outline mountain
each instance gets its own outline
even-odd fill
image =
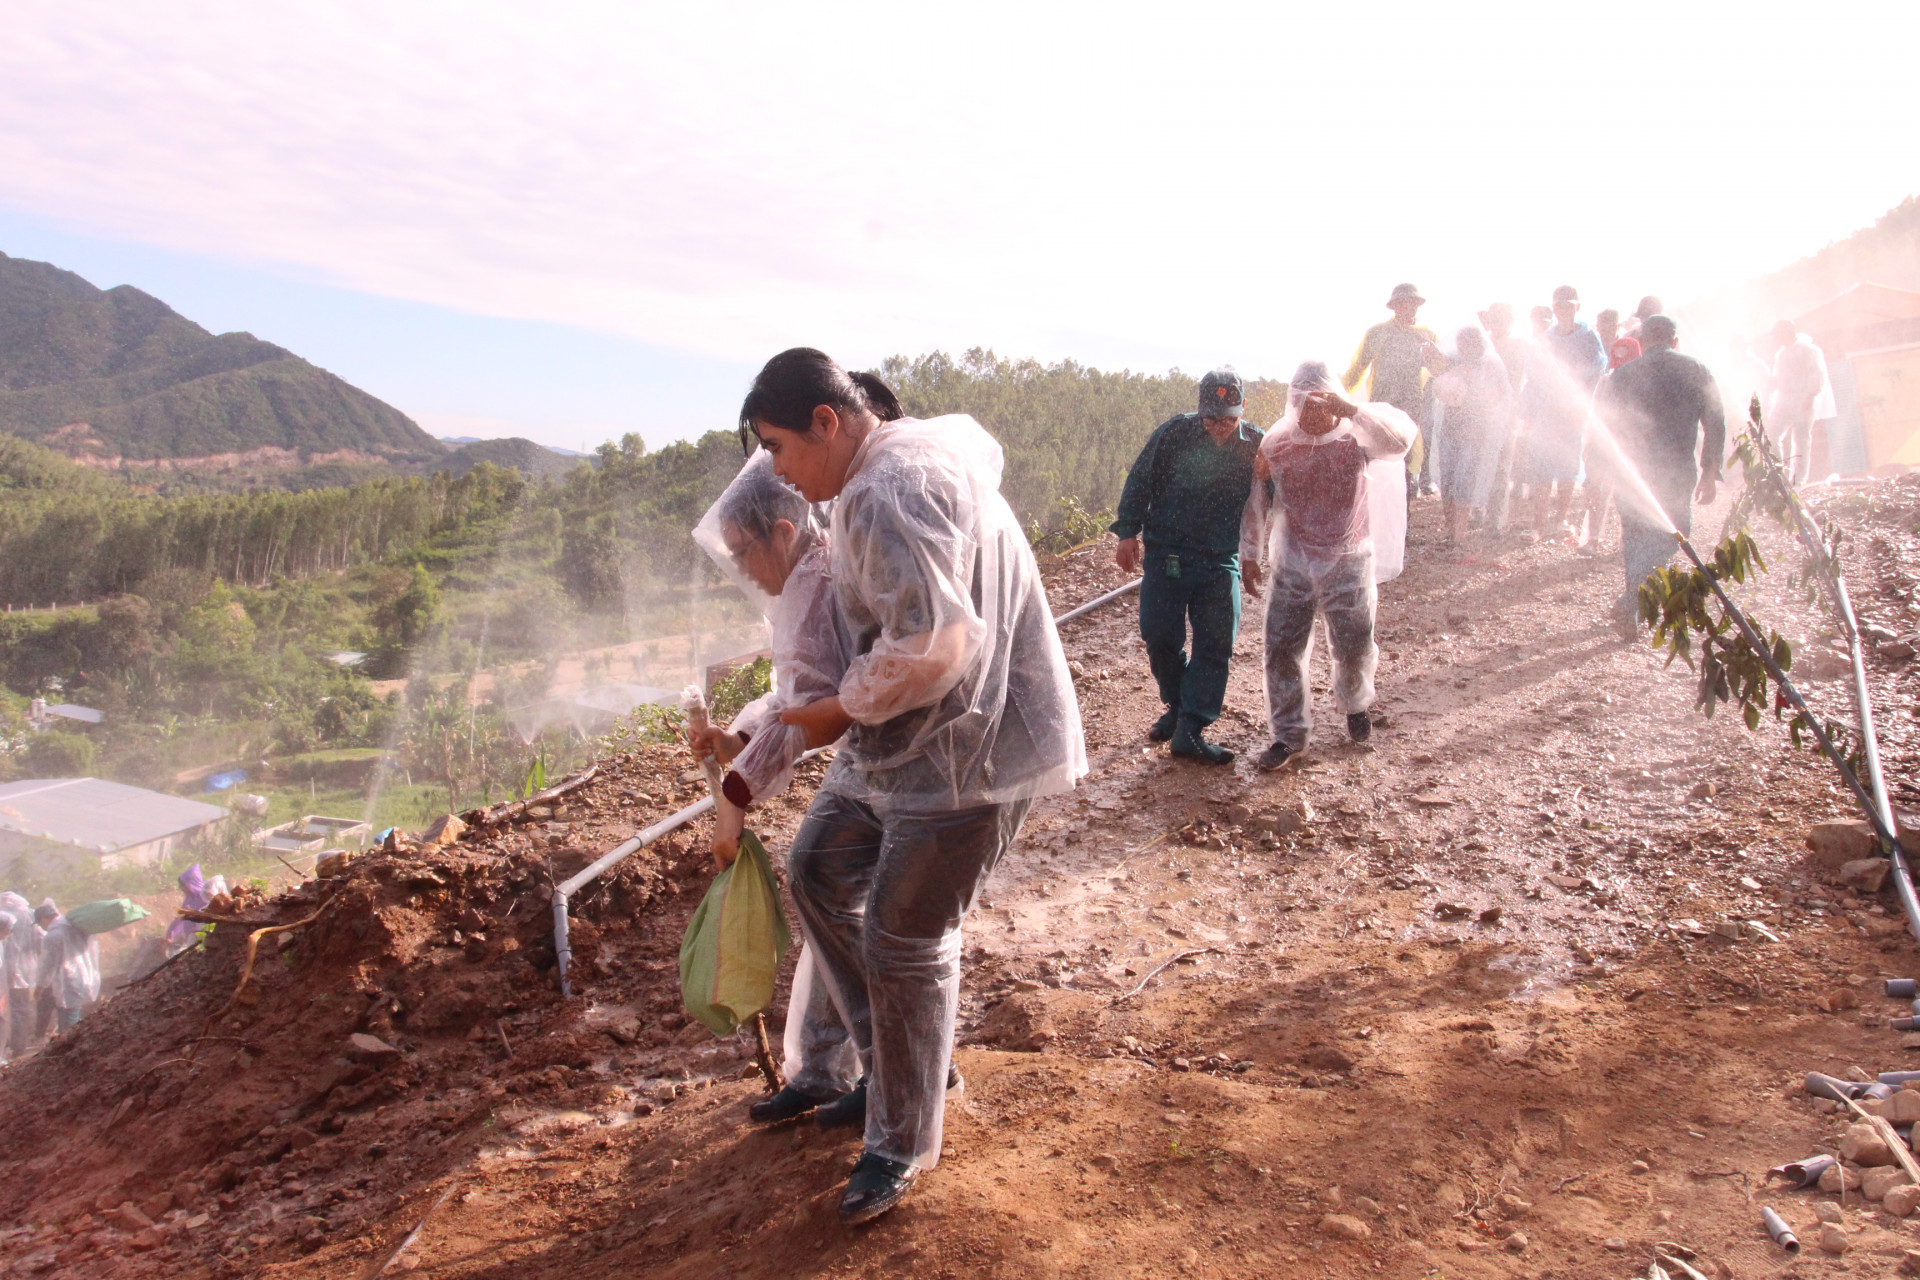
[[[45,263],[0,255],[0,430],[100,465],[150,464],[170,468],[201,464],[288,467],[327,461],[424,461],[444,458],[445,447],[397,410],[288,351],[242,332],[216,335],[179,315],[163,302],[127,284],[102,291],[75,274]]]
[[[549,476],[557,478],[590,461],[590,456],[550,448],[520,437],[481,440],[466,440],[435,464],[434,470],[446,470],[461,476],[481,462],[517,469],[534,478]]]

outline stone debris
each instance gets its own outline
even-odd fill
[[[1826,1169],[1819,1178],[1818,1185],[1821,1190],[1830,1193],[1840,1193],[1844,1191],[1857,1191],[1861,1185],[1861,1173],[1857,1170],[1836,1164]]]
[[[1877,841],[1870,824],[1862,820],[1840,820],[1813,824],[1804,839],[1814,865],[1828,872],[1837,872],[1848,863],[1873,858],[1878,855]]]
[[[1892,1165],[1897,1161],[1888,1144],[1872,1126],[1862,1123],[1851,1125],[1840,1139],[1837,1148],[1840,1158],[1847,1163],[1864,1167]]]
[[[1901,1167],[1896,1165],[1867,1169],[1862,1175],[1861,1195],[1870,1202],[1881,1202],[1889,1191],[1898,1186],[1911,1183],[1910,1175]]]
[[[1359,1218],[1344,1214],[1326,1214],[1319,1221],[1319,1229],[1325,1234],[1335,1238],[1358,1243],[1370,1239],[1373,1233],[1371,1226]]]
[[[1876,857],[1848,861],[1839,868],[1839,880],[1856,891],[1867,894],[1876,894],[1882,889],[1892,865],[1887,858]]]
[[[1920,1204],[1920,1187],[1908,1183],[1895,1186],[1886,1191],[1881,1203],[1884,1211],[1897,1218],[1905,1218],[1911,1215]]]

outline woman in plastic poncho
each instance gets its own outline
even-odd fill
[[[740,419],[772,455],[775,471],[811,501],[836,500],[831,522],[831,579],[855,651],[836,696],[782,714],[818,744],[841,738],[862,797],[819,792],[791,847],[790,879],[807,938],[867,1071],[865,1149],[848,1180],[839,1211],[848,1223],[870,1221],[899,1203],[917,1174],[937,1163],[958,993],[962,923],[1036,797],[1069,790],[1087,768],[1075,694],[1031,552],[999,487],[1003,454],[995,441],[968,416],[882,421],[873,408],[895,409],[892,393],[873,375],[851,376],[822,353],[803,347],[777,355],[759,372]]]

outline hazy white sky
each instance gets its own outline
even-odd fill
[[[1580,285],[1590,311],[1652,292],[1677,301],[1779,266],[1863,225],[1920,187],[1910,71],[1920,4],[1552,4],[1256,6],[996,3],[751,5],[198,2],[0,1],[0,210],[68,233],[459,312],[596,329],[687,356],[687,378],[710,379],[802,341],[862,364],[890,353],[969,348],[1153,369],[1231,361],[1248,373],[1283,374],[1306,355],[1344,359],[1396,280],[1417,281],[1442,325],[1498,297],[1526,307],[1563,281]],[[743,386],[728,384],[682,431],[727,425]],[[658,361],[661,397],[686,402],[669,357]],[[417,400],[399,407],[428,417],[455,410]]]

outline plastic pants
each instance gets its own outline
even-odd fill
[[[72,1030],[87,1013],[91,1007],[90,1003],[70,1006],[55,1005],[55,1030],[62,1033]]]
[[[1237,569],[1198,563],[1190,556],[1181,555],[1180,577],[1167,576],[1169,553],[1150,548],[1143,564],[1139,624],[1161,700],[1197,730],[1215,721],[1221,713],[1241,612],[1240,580]],[[1189,620],[1192,628],[1191,658],[1186,649]]]
[[[1672,532],[1647,520],[1634,503],[1617,489],[1616,505],[1621,519],[1625,589],[1615,606],[1621,617],[1638,617],[1638,588],[1654,570],[1666,566],[1678,548]],[[1691,494],[1695,483],[1687,476],[1671,477],[1649,476],[1649,487],[1679,531],[1691,535]]]
[[[817,794],[793,841],[789,858],[790,883],[806,937],[869,1077],[865,1151],[922,1168],[933,1168],[941,1152],[946,1084],[958,1002],[962,924],[994,867],[1017,835],[1031,800],[927,814],[880,813],[865,804],[825,791]]]
[[[1373,703],[1378,650],[1373,638],[1377,593],[1373,578],[1373,553],[1370,546],[1360,551],[1326,557],[1310,557],[1291,551],[1280,557],[1273,572],[1267,606],[1265,640],[1265,670],[1270,726],[1273,740],[1297,751],[1305,747],[1312,723],[1308,692],[1308,673],[1316,612],[1325,616],[1332,650],[1335,702],[1344,715],[1367,710]]]
[[[35,991],[28,987],[15,987],[8,991],[8,1043],[12,1056],[18,1057],[26,1053],[35,1038]]]
[[[811,947],[804,947],[795,972],[788,1010],[788,1029],[784,1039],[785,1058],[784,1069],[790,1086],[816,1098],[836,1097],[854,1088],[860,1071],[858,1056],[816,964]]]
[[[1808,480],[1812,462],[1812,438],[1813,420],[1810,415],[1804,419],[1794,416],[1777,423],[1770,423],[1769,428],[1781,453],[1785,469],[1794,485],[1804,485]]]

